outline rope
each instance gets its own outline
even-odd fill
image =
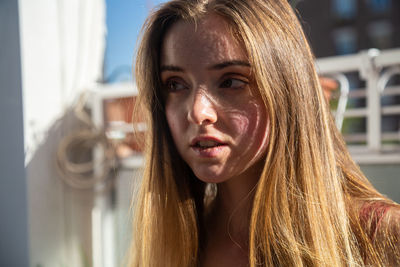
[[[58,147],[56,155],[56,165],[62,180],[71,187],[81,189],[89,189],[95,187],[95,185],[103,184],[111,175],[111,170],[115,170],[117,160],[115,150],[113,145],[106,137],[104,130],[97,128],[92,121],[89,114],[85,111],[84,107],[86,102],[86,95],[84,92],[80,97],[74,111],[75,116],[88,128],[76,131],[62,139]]]

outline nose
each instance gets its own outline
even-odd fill
[[[193,101],[191,107],[189,107],[188,117],[188,121],[197,125],[210,124],[214,124],[217,120],[217,113],[214,105],[209,97],[203,92],[196,92],[193,97]]]

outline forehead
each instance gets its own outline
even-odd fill
[[[186,64],[207,65],[224,61],[237,60],[247,61],[247,57],[245,51],[237,39],[233,36],[228,23],[222,17],[215,14],[210,14],[199,20],[197,24],[185,21],[178,21],[167,32],[163,42],[161,60],[163,64],[170,64],[179,63],[184,65]]]

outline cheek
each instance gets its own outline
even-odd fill
[[[235,129],[235,131],[239,136],[243,136],[248,130],[250,122],[250,118],[245,114],[237,113],[235,114],[231,114],[234,116],[231,116],[231,122]]]
[[[169,127],[172,132],[176,127],[177,121],[178,121],[176,117],[176,112],[172,109],[170,105],[166,105],[165,110],[166,108],[166,117],[168,124]]]
[[[166,116],[167,122],[173,138],[175,142],[180,139],[177,138],[182,131],[182,125],[183,119],[178,115],[182,113],[177,110],[175,105],[166,104],[165,108],[166,112]]]
[[[250,142],[254,140],[254,138],[264,136],[267,130],[267,121],[268,119],[266,114],[265,107],[261,104],[255,101],[250,101],[247,105],[242,107],[231,112],[229,118],[234,131],[239,139],[244,139],[244,141]]]

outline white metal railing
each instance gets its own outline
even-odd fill
[[[146,127],[143,123],[135,123],[137,124],[122,122],[106,122],[104,117],[105,113],[104,101],[106,100],[123,98],[136,96],[138,93],[136,85],[130,82],[117,84],[99,84],[95,87],[90,89],[89,91],[91,95],[90,104],[92,111],[92,116],[93,122],[97,128],[106,130],[107,136],[116,132],[124,134],[135,131],[133,130],[145,131]],[[129,168],[140,168],[143,164],[143,158],[141,154],[137,154],[128,158],[120,159],[121,166]]]
[[[319,74],[323,76],[329,76],[339,81],[341,89],[347,88],[345,93],[341,92],[341,98],[357,97],[366,98],[366,108],[348,108],[344,110],[339,98],[338,108],[335,115],[337,124],[340,129],[342,118],[349,117],[365,117],[367,121],[367,128],[365,134],[354,134],[346,137],[347,141],[366,141],[366,146],[349,147],[355,159],[360,163],[400,163],[400,145],[383,145],[381,140],[395,140],[400,141],[400,129],[395,132],[383,133],[381,127],[382,115],[396,115],[400,116],[400,105],[381,106],[381,96],[389,96],[400,95],[400,86],[393,86],[387,87],[389,80],[396,75],[400,75],[400,49],[393,49],[381,51],[377,49],[370,49],[354,55],[348,55],[317,59],[316,63]],[[366,89],[350,90],[347,94],[348,83],[344,74],[348,72],[358,72],[360,79],[366,81]],[[348,102],[342,99],[343,104]]]
[[[113,193],[109,191],[105,193],[101,190],[105,185],[100,183],[95,185],[95,190],[92,214],[92,243],[93,267],[100,267],[105,266],[110,267],[119,266],[117,257],[118,253],[116,246],[117,235],[118,233],[116,215],[115,209],[112,208],[112,197]],[[110,85],[98,84],[93,87],[88,89],[88,105],[91,110],[91,120],[96,129],[104,130],[106,134],[110,132],[112,133],[118,122],[110,125],[106,120],[105,115],[105,100],[132,97],[137,95],[137,88],[131,83],[122,83]],[[98,146],[93,150],[94,172],[97,173],[102,172],[102,163],[104,159],[104,151],[102,147]],[[143,160],[140,155],[136,155],[119,163],[125,167],[132,168],[138,168],[143,165]],[[130,128],[131,124],[120,122],[118,126],[120,127],[119,131],[134,131]],[[116,190],[115,187],[111,187],[111,190]]]

